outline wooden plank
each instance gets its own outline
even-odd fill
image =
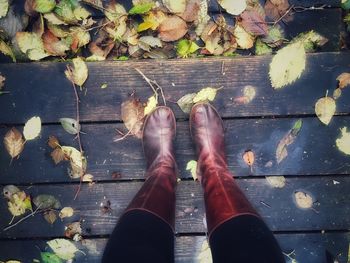
[[[302,129],[294,143],[288,147],[289,155],[280,164],[276,163],[275,153],[279,142],[295,123],[297,118],[275,119],[247,119],[225,120],[224,124],[226,129],[226,149],[229,167],[235,176],[296,175],[320,175],[349,174],[349,161],[347,156],[338,150],[334,143],[340,135],[340,128],[348,125],[350,117],[338,116],[333,119],[328,127],[324,126],[317,118],[304,118]],[[94,179],[100,181],[113,180],[112,173],[117,172],[122,176],[114,180],[144,179],[145,163],[141,142],[133,136],[114,144],[113,139],[116,135],[116,128],[124,130],[123,124],[85,124],[83,128],[82,142],[88,161],[88,173],[94,174]],[[0,163],[1,171],[0,184],[27,184],[47,182],[73,182],[67,172],[68,162],[55,166],[50,156],[52,149],[47,146],[47,140],[50,135],[56,135],[60,140],[62,145],[70,145],[77,146],[73,136],[65,132],[60,125],[49,125],[43,127],[40,138],[27,143],[19,159],[13,161],[10,165],[10,157],[5,150],[2,138],[0,143]],[[196,158],[193,144],[190,135],[189,122],[177,122],[177,135],[175,145],[180,178],[191,178],[190,173],[185,169],[188,161]],[[242,156],[246,150],[252,150],[256,156],[256,160],[252,170],[243,162]],[[0,138],[4,137],[9,128],[1,128],[0,133]]]
[[[81,101],[81,121],[111,121],[120,120],[120,104],[126,100],[131,92],[135,90],[138,96],[144,99],[152,95],[151,91],[147,84],[134,69],[138,68],[151,78],[156,80],[163,88],[168,100],[175,101],[187,93],[195,92],[206,86],[225,87],[219,93],[214,103],[223,117],[294,115],[314,114],[314,105],[318,98],[325,96],[327,89],[331,92],[337,85],[336,79],[339,74],[349,70],[350,53],[316,53],[307,55],[307,67],[300,79],[290,86],[278,91],[272,89],[269,81],[268,70],[271,56],[253,57],[192,59],[140,62],[136,61],[116,62],[88,63],[89,71],[89,77],[85,85],[86,91],[80,93]],[[0,97],[0,123],[24,123],[30,116],[39,115],[44,122],[57,122],[60,117],[75,117],[75,101],[71,83],[64,77],[65,63],[25,63],[23,64],[0,64],[0,71],[6,78],[6,89],[12,93]],[[246,105],[241,105],[232,101],[236,97],[242,96],[242,91],[245,85],[254,85],[257,90],[257,96],[252,102]],[[349,113],[350,90],[344,90],[342,97],[337,102],[337,113]],[[178,119],[187,117],[174,103],[168,103],[174,110]],[[105,89],[99,88],[104,82],[109,86]],[[222,75],[222,66],[224,62],[224,69],[225,75]]]
[[[317,263],[326,263],[326,252],[330,253],[339,262],[346,262],[347,258],[348,241],[348,237],[347,233],[331,233],[321,234],[304,233],[300,234],[275,234],[283,252],[288,253],[295,250],[295,258],[298,262]],[[40,251],[47,251],[46,240],[1,240],[0,243],[2,250],[0,257],[1,260],[17,259],[23,262],[32,262],[33,259],[40,259]],[[207,237],[201,236],[181,236],[175,238],[175,263],[199,262],[198,257],[201,251],[201,245]],[[75,243],[86,255],[78,252],[74,262],[78,263],[82,262],[91,263],[101,262],[101,259],[107,239],[101,238],[88,239],[88,242],[95,244],[97,249],[90,250],[79,242]]]
[[[238,183],[249,199],[273,231],[305,231],[342,230],[350,228],[350,217],[349,193],[350,177],[335,177],[329,178],[325,177],[305,178],[288,178],[286,186],[281,189],[271,188],[265,179],[239,179]],[[1,231],[0,238],[29,238],[36,237],[49,238],[63,235],[65,223],[82,220],[83,235],[88,236],[94,236],[107,235],[111,233],[118,219],[127,205],[141,186],[143,182],[130,182],[126,183],[98,183],[91,187],[84,185],[77,199],[72,201],[78,185],[43,185],[31,187],[20,187],[34,197],[40,194],[51,194],[57,197],[63,206],[70,206],[77,210],[74,217],[66,219],[62,222],[58,220],[52,225],[48,224],[41,215],[29,218],[24,222],[7,231]],[[204,233],[206,230],[203,222],[205,214],[201,187],[198,182],[188,181],[181,181],[178,185],[176,211],[176,233]],[[294,191],[302,191],[310,194],[315,202],[312,209],[306,210],[297,208],[293,200]],[[0,219],[0,228],[5,228],[11,219],[11,215],[7,209],[7,203],[3,200],[0,204],[0,210],[3,215]],[[108,199],[111,203],[111,213],[103,213],[101,209],[101,203],[106,203]]]

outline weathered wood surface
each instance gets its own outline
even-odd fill
[[[338,262],[345,263],[347,259],[348,241],[348,234],[333,233],[317,234],[309,233],[307,234],[275,234],[281,248],[285,253],[291,253],[294,249],[295,253],[294,259],[301,263],[328,263],[333,261],[327,260],[326,253],[334,260],[338,260]],[[2,260],[17,259],[23,262],[32,262],[32,259],[40,259],[40,251],[47,251],[46,240],[12,240],[0,241],[0,246],[2,250],[0,258]],[[204,236],[181,236],[175,238],[175,263],[199,262],[198,257],[201,251],[202,242],[207,238]],[[100,262],[107,239],[101,238],[94,238],[87,241],[96,245],[96,249],[88,249],[85,245],[76,244],[86,255],[78,252],[74,262],[96,263]]]
[[[315,117],[303,118],[303,126],[294,143],[288,147],[288,157],[277,165],[275,154],[278,143],[293,126],[298,118],[266,119],[246,119],[224,120],[226,130],[226,150],[228,158],[229,167],[235,176],[293,175],[297,176],[316,175],[350,174],[350,162],[348,157],[337,149],[335,145],[336,138],[340,136],[340,128],[348,125],[350,121],[350,116],[338,116],[333,118],[329,126],[325,126]],[[120,124],[85,124],[82,129],[86,134],[82,134],[82,142],[88,161],[88,173],[94,174],[94,179],[100,181],[116,180],[112,178],[112,172],[118,172],[121,176],[118,180],[144,179],[145,165],[141,141],[133,137],[129,137],[122,141],[115,143],[116,129],[125,130],[124,125]],[[41,138],[26,143],[24,150],[18,159],[12,161],[10,166],[10,157],[5,150],[2,140],[0,140],[0,168],[1,184],[27,184],[47,182],[72,182],[68,175],[67,168],[67,162],[55,166],[50,156],[51,149],[47,144],[48,136],[53,135],[58,137],[62,145],[76,145],[74,137],[64,131],[60,125],[47,125],[42,128]],[[185,170],[188,161],[196,158],[194,147],[191,139],[188,122],[177,122],[177,135],[175,145],[180,178],[191,178],[191,174]],[[256,156],[256,161],[252,170],[244,162],[242,158],[243,153],[248,150],[252,150]],[[0,138],[4,137],[9,128],[0,128]],[[272,161],[271,167],[267,164]],[[22,131],[22,126],[17,128]]]
[[[214,103],[223,117],[269,116],[284,115],[304,115],[314,114],[314,105],[318,98],[325,96],[327,89],[331,93],[337,85],[336,79],[338,75],[349,70],[350,53],[317,53],[308,55],[306,69],[301,78],[291,85],[281,90],[273,90],[270,83],[268,73],[271,56],[234,58],[192,59],[157,61],[146,63],[141,61],[88,63],[89,71],[89,77],[85,85],[87,91],[81,93],[81,120],[91,122],[120,120],[120,104],[126,100],[131,92],[135,90],[137,95],[144,99],[152,95],[150,88],[140,75],[136,72],[135,68],[139,68],[149,77],[156,80],[163,88],[167,99],[175,101],[185,94],[197,91],[206,86],[224,87],[219,93]],[[73,90],[70,82],[65,78],[64,71],[67,63],[31,63],[29,64],[0,64],[0,72],[6,76],[6,89],[12,93],[0,97],[0,123],[23,123],[30,117],[34,115],[40,115],[43,121],[57,123],[60,117],[75,117],[75,102]],[[235,97],[242,96],[242,89],[247,85],[254,85],[257,90],[257,97],[250,103],[246,105],[237,104],[233,101]],[[337,102],[337,114],[349,113],[350,90],[344,90],[344,94]],[[174,109],[177,117],[182,118],[187,117],[177,106],[169,102],[168,104]],[[109,86],[105,89],[100,88],[104,82]],[[225,75],[222,74],[223,67]]]
[[[288,178],[286,186],[280,189],[271,187],[264,178],[258,179],[240,179],[236,181],[269,226],[274,231],[310,231],[333,230],[345,230],[350,228],[349,177],[335,177],[329,178],[325,177],[307,178]],[[31,218],[9,230],[0,232],[0,238],[30,238],[34,237],[49,238],[63,235],[65,223],[71,222],[81,219],[84,236],[91,236],[107,235],[111,233],[118,219],[132,198],[141,186],[143,182],[125,182],[123,183],[98,183],[91,187],[84,184],[77,200],[72,201],[78,185],[40,185],[33,187],[20,187],[34,197],[40,194],[51,194],[57,197],[63,206],[70,206],[78,210],[73,218],[64,219],[62,223],[58,219],[54,225],[48,224],[40,214]],[[204,233],[206,230],[203,222],[205,213],[202,190],[199,182],[187,181],[181,181],[178,185],[177,192],[176,215],[176,233]],[[302,191],[312,195],[314,202],[313,209],[301,209],[296,206],[293,198],[295,191]],[[0,211],[3,211],[0,220],[0,227],[4,229],[11,219],[6,202],[2,201],[0,205]],[[108,199],[111,203],[111,213],[103,213],[101,209],[101,203],[105,203]]]

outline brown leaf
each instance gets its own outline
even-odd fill
[[[24,5],[25,13],[30,16],[36,16],[38,14],[35,10],[34,5],[35,7],[35,0],[26,0]]]
[[[343,73],[341,74],[337,77],[337,81],[339,81],[339,88],[343,89],[344,88],[349,85],[350,85],[350,73]]]
[[[248,10],[250,11],[245,11],[240,15],[242,19],[241,24],[244,29],[249,33],[258,36],[263,36],[268,34],[268,28],[267,24],[264,19],[264,18],[260,13],[255,10]]]
[[[57,147],[60,145],[58,139],[54,136],[51,135],[50,137],[49,135],[48,144],[52,149],[58,148]]]
[[[48,53],[55,56],[63,56],[67,55],[64,53],[69,50],[69,46],[63,42],[53,34],[50,30],[46,30],[42,37],[43,41],[44,48],[47,52]]]
[[[23,151],[24,147],[24,140],[21,133],[15,128],[13,127],[12,129],[7,132],[4,138],[4,144],[7,151],[12,158],[14,158],[16,157]]]
[[[79,221],[78,222],[74,222],[67,225],[66,224],[64,235],[68,238],[73,239],[74,237],[74,240],[78,239],[79,241],[79,237],[81,238],[82,231],[81,224]]]
[[[183,19],[187,22],[192,22],[197,20],[200,8],[200,1],[198,0],[189,0],[189,2],[188,2],[185,10],[181,15],[182,19]]]
[[[92,42],[89,44],[89,48],[90,52],[94,55],[105,59],[114,47],[115,46],[115,42],[113,40],[109,39],[105,44],[103,41],[98,41]],[[101,47],[103,46],[104,48]]]
[[[158,37],[162,40],[166,42],[175,41],[181,38],[186,34],[188,29],[187,26],[186,22],[184,20],[177,16],[173,15],[165,19],[160,25],[158,29],[159,33]]]
[[[142,129],[144,113],[144,107],[140,101],[140,100],[133,98],[130,99],[122,103],[121,108],[121,114],[124,124],[131,134],[136,136],[137,138],[141,138],[142,136]]]
[[[62,161],[65,160],[67,160],[67,158],[66,158],[64,153],[61,148],[58,147],[51,152],[51,156],[56,165]]]
[[[288,22],[292,20],[293,18],[294,17],[290,14],[285,15],[288,10],[289,10],[290,6],[288,0],[267,0],[264,7],[266,14],[269,18],[274,20],[275,22],[283,16],[283,19],[281,19],[285,22]]]
[[[4,87],[6,78],[0,74],[0,90]]]
[[[244,162],[249,166],[251,167],[254,163],[255,159],[255,157],[254,153],[250,150],[249,150],[245,152],[242,157],[243,157]]]
[[[57,216],[54,210],[51,210],[44,212],[44,215],[43,213],[44,218],[49,224],[53,224],[57,219]]]

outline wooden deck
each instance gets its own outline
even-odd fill
[[[345,89],[342,95],[337,101],[337,111],[329,126],[323,125],[315,116],[314,105],[318,99],[325,96],[327,89],[331,95],[337,84],[336,78],[339,74],[350,71],[350,52],[340,52],[341,16],[340,1],[317,0],[311,1],[294,0],[296,5],[311,6],[317,4],[329,4],[329,8],[298,13],[293,21],[285,29],[289,38],[307,30],[313,29],[328,38],[329,42],[316,53],[307,55],[307,65],[302,77],[293,84],[281,90],[273,90],[267,75],[271,56],[224,58],[157,60],[88,63],[89,77],[85,85],[87,93],[81,93],[80,114],[83,134],[82,142],[88,161],[88,171],[96,181],[93,187],[84,182],[77,200],[73,199],[80,181],[70,179],[65,165],[55,166],[50,156],[51,149],[46,145],[49,135],[56,135],[63,144],[77,146],[75,139],[63,130],[58,120],[63,117],[75,118],[75,101],[71,83],[64,77],[65,63],[48,62],[34,63],[0,64],[0,71],[6,78],[6,86],[11,93],[0,97],[0,139],[14,125],[21,130],[26,120],[33,116],[41,116],[43,126],[40,138],[27,143],[19,159],[11,162],[0,140],[0,186],[14,184],[34,196],[38,194],[52,194],[60,200],[62,207],[71,206],[78,211],[73,218],[58,220],[51,226],[39,215],[32,217],[8,231],[2,231],[12,219],[4,199],[0,203],[0,260],[15,259],[27,262],[40,258],[40,250],[45,248],[47,240],[64,236],[64,228],[67,223],[82,220],[83,237],[96,243],[96,251],[88,251],[85,246],[78,245],[86,255],[79,253],[75,262],[99,263],[105,243],[124,209],[143,183],[145,163],[140,140],[132,137],[117,143],[113,142],[117,129],[126,130],[121,120],[120,106],[134,90],[139,98],[148,98],[153,94],[135,68],[139,69],[162,86],[169,105],[174,111],[177,119],[176,153],[181,179],[178,185],[176,211],[176,262],[196,262],[206,231],[203,221],[205,213],[201,187],[185,169],[187,161],[196,158],[189,132],[188,118],[172,101],[176,101],[182,96],[208,86],[225,88],[220,90],[214,103],[224,120],[229,167],[249,199],[275,234],[284,252],[289,253],[295,250],[295,259],[300,263],[347,262],[348,257],[350,218],[350,158],[337,149],[334,142],[340,135],[340,127],[350,127],[350,88]],[[274,160],[277,144],[299,118],[304,121],[295,143],[288,148],[289,156],[281,164],[266,165],[269,161]],[[302,191],[310,194],[315,202],[312,209],[299,209],[293,201],[294,191]],[[257,89],[257,97],[250,103],[243,106],[234,102],[234,98],[240,96],[245,85],[254,85]],[[284,188],[272,188],[264,178],[269,175],[284,175],[288,182]],[[242,161],[242,154],[249,149],[256,153],[256,161],[252,170]],[[111,201],[111,212],[103,213],[99,205],[107,200]],[[121,175],[117,180],[111,176],[115,171]],[[103,83],[109,84],[105,90],[100,88]],[[212,2],[211,8],[214,13],[217,7]]]

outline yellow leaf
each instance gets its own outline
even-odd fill
[[[186,170],[189,170],[195,182],[198,179],[197,174],[197,161],[193,160],[191,160],[187,163],[186,168]]]
[[[341,130],[341,137],[337,139],[336,140],[336,144],[339,150],[348,155],[350,155],[350,132],[347,132],[347,127],[343,127]]]
[[[0,18],[5,17],[7,14],[9,7],[9,0],[0,0]]]
[[[39,135],[41,131],[41,121],[40,117],[34,116],[36,117],[33,117],[27,121],[24,127],[23,132],[24,137],[26,141],[32,140],[39,136]]]
[[[66,146],[62,146],[61,148],[65,155],[70,159],[71,171],[71,177],[76,178],[78,178],[84,175],[85,174],[86,166],[86,159],[81,152],[74,148],[75,147]]]
[[[208,240],[204,240],[201,247],[201,250],[197,258],[199,262],[200,263],[212,263],[212,257],[211,250],[207,241]]]
[[[4,42],[4,41],[0,39],[0,52],[4,54],[5,55],[10,56],[12,58],[13,62],[16,62],[16,59],[14,54],[10,46]]]
[[[244,28],[239,25],[237,25],[234,30],[234,35],[236,38],[237,43],[240,48],[245,49],[249,49],[253,47],[254,45],[254,37],[246,31],[245,30]]]
[[[341,89],[346,87],[346,86],[350,85],[350,73],[344,73],[340,74],[337,78],[337,79],[339,82],[339,88],[341,88]]]
[[[185,11],[187,2],[186,0],[163,0],[163,4],[168,8],[171,13],[183,13]]]
[[[16,35],[16,40],[21,51],[28,56],[29,59],[34,60],[39,60],[48,56],[50,56],[45,52],[43,42],[39,35],[35,34],[36,33],[22,32],[17,32]]]
[[[315,105],[315,112],[320,121],[326,125],[328,125],[330,122],[336,110],[336,104],[334,99],[330,97],[323,97],[318,100]]]
[[[313,201],[312,197],[308,194],[304,192],[298,191],[294,193],[294,197],[297,205],[299,208],[307,209],[312,207],[313,203]]]
[[[144,115],[147,115],[153,111],[157,106],[158,102],[154,94],[153,96],[149,97],[148,100],[146,107],[144,109]]]
[[[278,89],[292,83],[300,77],[305,68],[306,64],[306,57],[305,50],[303,46],[300,42],[296,42],[285,47],[279,50],[272,60],[270,64],[270,69],[269,73],[271,84],[273,88]]]
[[[18,216],[22,215],[26,212],[27,208],[28,210],[32,210],[31,201],[30,202],[30,197],[26,195],[24,191],[20,191],[12,195],[8,202],[8,208],[12,215],[14,216]]]
[[[215,99],[218,89],[209,87],[205,88],[203,88],[203,89],[199,91],[193,99],[193,103],[209,101],[213,101]]]
[[[88,69],[86,64],[82,58],[78,57],[76,58],[74,58],[73,61],[74,68],[71,68],[68,64],[65,74],[68,79],[74,83],[79,86],[82,86],[85,82],[88,76]]]
[[[64,207],[64,209],[63,207],[59,213],[59,217],[62,219],[64,218],[73,216],[74,212],[74,209],[71,207]]]
[[[266,176],[266,179],[267,181],[272,187],[277,188],[283,188],[285,186],[286,180],[284,176]]]
[[[218,0],[219,4],[229,13],[233,15],[238,15],[242,13],[247,7],[247,5],[246,0]]]
[[[16,128],[13,128],[7,132],[4,138],[4,144],[7,151],[12,158],[14,158],[16,157],[23,151],[24,147],[24,141],[22,135]]]
[[[93,177],[94,179],[93,175],[89,174],[85,174],[82,179],[83,182],[87,182],[92,183],[93,181]]]

